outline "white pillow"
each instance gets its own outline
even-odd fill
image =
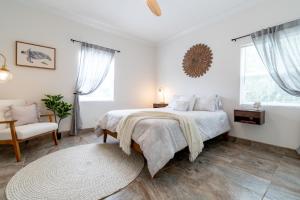
[[[8,106],[0,106],[0,121],[4,121],[8,120],[7,115],[6,117],[8,110],[9,112],[10,107]],[[5,129],[7,128],[7,124],[0,124],[0,131],[1,129]]]
[[[168,108],[170,108],[174,109],[175,105],[176,105],[176,101],[184,101],[189,102],[189,105],[187,110],[190,111],[192,111],[193,110],[196,98],[196,96],[194,95],[189,96],[179,95],[174,95],[174,96],[170,103],[169,104]]]
[[[179,111],[187,111],[190,105],[190,102],[188,101],[177,101],[176,100],[175,105],[173,109]]]
[[[12,119],[17,120],[16,125],[17,126],[29,124],[36,123],[39,121],[38,118],[38,114],[37,105],[35,104],[30,104],[32,105],[18,106],[11,106],[11,111]]]
[[[170,102],[169,103],[167,107],[170,108],[172,108],[173,109],[176,104],[176,100],[177,101],[180,99],[181,95],[174,95]]]
[[[197,97],[195,103],[194,110],[197,111],[209,111],[213,112],[222,109],[222,104],[219,96],[217,95],[210,95],[212,96],[201,97]]]
[[[223,110],[223,105],[221,97],[218,95],[216,95],[216,109],[219,110]]]

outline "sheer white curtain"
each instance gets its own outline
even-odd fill
[[[80,56],[78,68],[77,78],[74,95],[74,100],[72,121],[71,128],[71,134],[77,135],[78,131],[82,128],[82,122],[80,114],[80,110],[79,97],[81,95],[88,95],[92,93],[102,84],[106,77],[108,73],[115,54],[115,50],[105,48],[95,45],[86,43],[82,43],[81,46]]]
[[[259,31],[255,33],[251,34],[252,40],[263,62],[267,68],[271,76],[278,86],[288,93],[294,96],[300,97],[300,19],[294,21],[283,24]],[[297,151],[300,155],[300,147],[298,147]],[[300,135],[300,129],[299,132]]]
[[[283,24],[259,31],[255,33],[251,34],[252,40],[263,62],[267,68],[271,76],[278,86],[288,93],[292,95],[300,97],[300,20],[296,20],[291,22]]]

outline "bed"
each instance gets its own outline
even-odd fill
[[[177,121],[169,119],[147,119],[139,122],[135,127],[132,136],[132,148],[137,151],[143,154],[147,162],[149,171],[152,177],[170,161],[174,157],[175,153],[187,147],[187,143]],[[174,113],[180,115],[186,116],[194,120],[195,123],[203,140],[206,141],[222,134],[226,133],[230,130],[230,126],[227,113],[221,110],[215,112],[201,111],[176,111],[170,108],[157,108],[153,109],[140,109],[120,110],[116,110],[108,112],[100,119],[96,129],[99,134],[104,134],[104,142],[106,142],[107,135],[111,135],[113,137],[117,137],[116,129],[118,124],[122,118],[131,114],[142,111],[158,111]]]

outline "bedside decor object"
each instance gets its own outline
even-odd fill
[[[38,108],[36,103],[32,103],[34,104],[24,105],[14,105],[10,106],[10,110],[9,112],[11,116],[12,119],[16,120],[16,121],[15,125],[18,126],[26,125],[27,124],[31,124],[39,122],[39,113]]]
[[[190,48],[185,55],[183,61],[183,69],[186,74],[187,75],[193,78],[196,78],[204,75],[209,69],[212,63],[213,55],[211,50],[207,45],[203,44],[197,44]]]
[[[3,60],[3,63],[1,67],[0,68],[0,83],[2,83],[7,82],[7,81],[12,79],[12,75],[8,69],[7,70],[6,57],[2,54],[0,52],[0,56]]]
[[[50,69],[55,70],[56,66],[56,50],[55,48],[39,45],[23,42],[19,41],[16,41],[16,65],[18,66],[31,67],[37,68]]]
[[[250,124],[261,125],[265,123],[265,112],[264,110],[260,110],[242,109],[235,109],[234,112],[234,121],[237,122]]]
[[[58,123],[57,132],[57,136],[59,140],[61,138],[61,134],[59,131],[61,121],[71,115],[72,108],[72,104],[70,104],[62,100],[64,96],[60,95],[45,95],[47,98],[42,99],[47,109],[53,112],[55,120],[55,122],[57,122],[57,118],[59,118]]]
[[[260,102],[256,102],[253,104],[253,108],[256,110],[260,110],[261,108],[261,103]]]
[[[169,105],[165,103],[153,103],[153,108],[161,108],[166,107]]]

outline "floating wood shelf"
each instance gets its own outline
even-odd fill
[[[257,125],[261,125],[265,123],[265,111],[263,110],[251,110],[235,109],[234,112],[234,121],[237,122],[251,124]]]

